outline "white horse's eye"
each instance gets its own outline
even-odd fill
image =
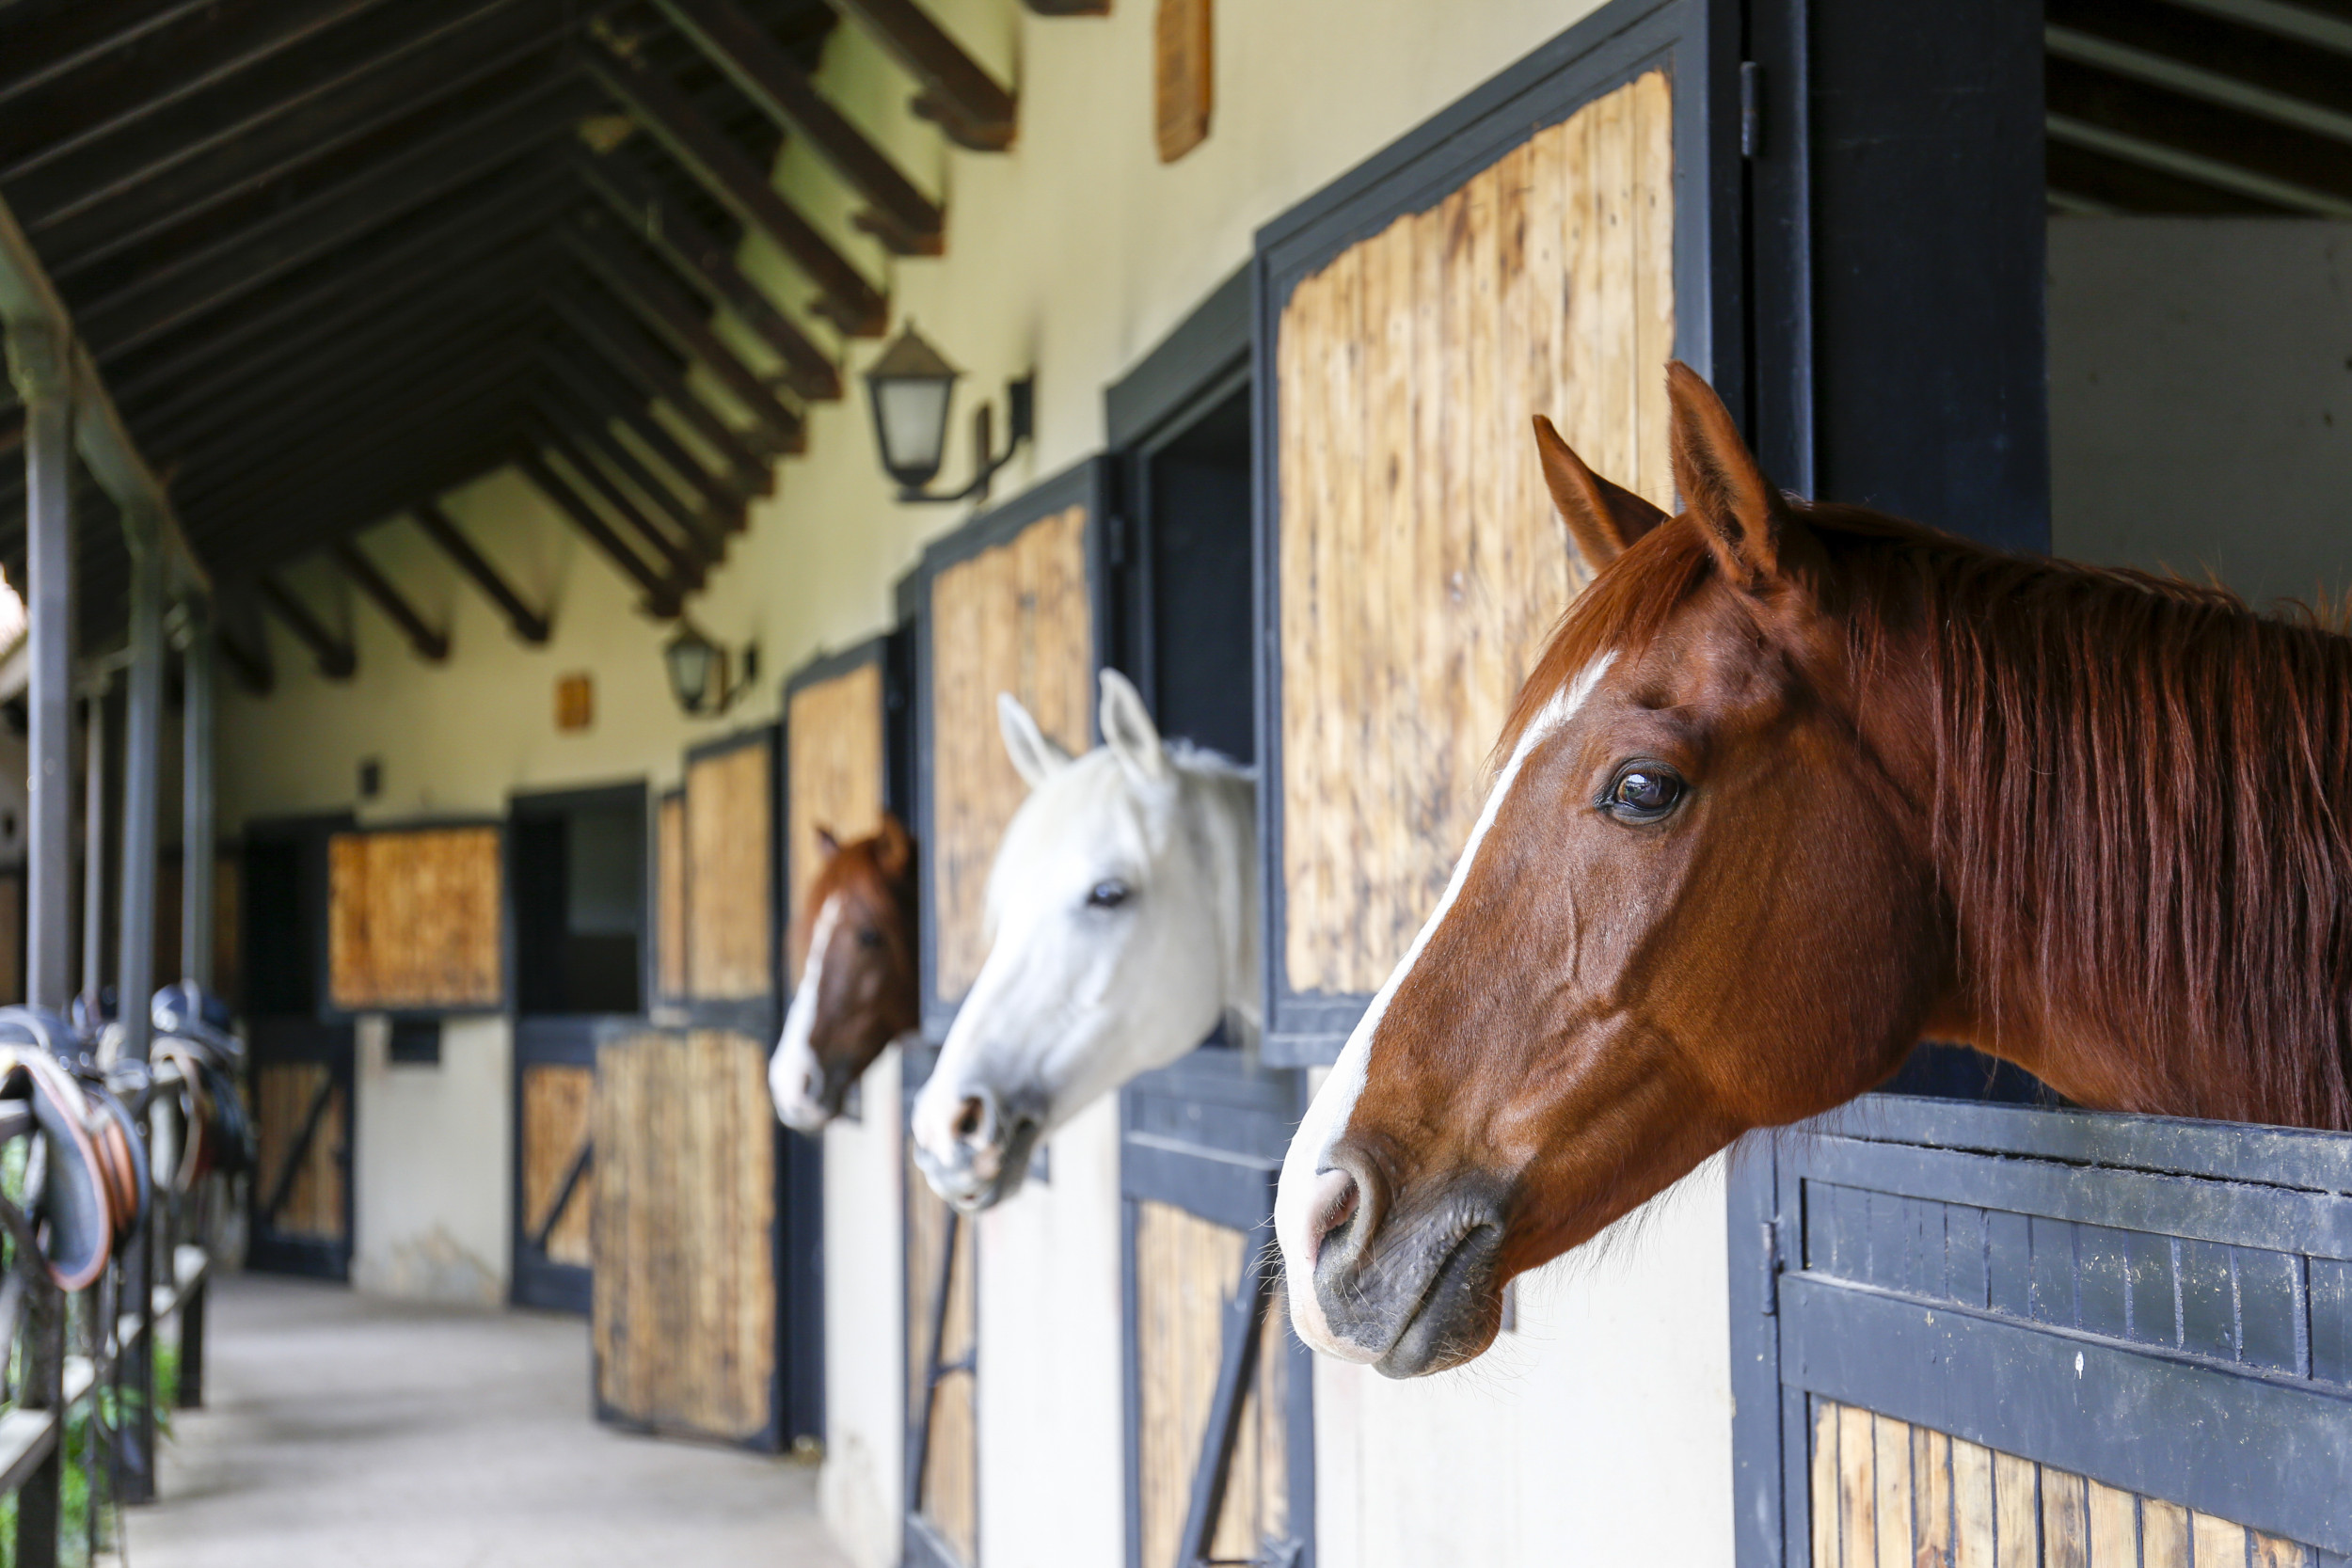
[[[1106,879],[1094,885],[1089,892],[1087,902],[1089,908],[1104,909],[1117,909],[1128,899],[1131,891],[1125,883],[1115,879]]]

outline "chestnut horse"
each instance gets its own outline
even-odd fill
[[[888,1044],[919,1027],[915,871],[911,839],[897,818],[885,813],[878,833],[843,845],[822,827],[817,832],[828,858],[807,895],[806,960],[770,1065],[770,1087],[780,1119],[797,1131],[814,1134],[841,1113],[847,1093]]]
[[[1503,1282],[1583,1243],[1749,1132],[1800,1122],[1885,1081],[1922,1037],[1975,1044],[2090,1107],[2339,1129],[2352,1125],[2352,643],[2297,612],[2264,619],[2221,589],[2009,554],[1853,507],[1799,502],[1773,490],[1703,380],[1671,367],[1674,473],[1687,510],[1673,518],[1590,472],[1541,420],[1537,438],[1554,500],[1597,577],[1570,608],[1527,682],[1497,747],[1498,777],[1435,912],[1371,1005],[1302,1123],[1282,1170],[1277,1213],[1296,1329],[1318,1350],[1402,1377],[1459,1364],[1492,1342]]]

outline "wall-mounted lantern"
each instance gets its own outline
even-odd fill
[[[955,384],[962,374],[910,324],[865,373],[883,467],[899,486],[899,501],[946,503],[985,497],[991,478],[1033,434],[1033,379],[1025,376],[1007,384],[1009,441],[1002,454],[993,453],[993,410],[985,403],[975,412],[974,443],[977,472],[961,490],[937,495],[926,489],[941,468]]]
[[[757,643],[746,644],[741,656],[740,678],[732,677],[730,654],[689,621],[681,618],[678,631],[662,649],[673,697],[688,716],[707,717],[723,713],[757,679]]]

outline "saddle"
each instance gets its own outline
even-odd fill
[[[143,1215],[147,1178],[144,1146],[128,1110],[115,1095],[77,1075],[67,1061],[87,1062],[81,1037],[62,1018],[42,1008],[0,1007],[0,1098],[27,1101],[43,1141],[44,1162],[31,1212],[39,1246],[53,1282],[67,1292],[85,1289],[100,1276],[117,1243]]]
[[[179,1078],[178,1098],[186,1144],[170,1175],[175,1191],[189,1192],[209,1173],[231,1176],[255,1168],[258,1157],[254,1128],[244,1107],[234,1076],[246,1054],[244,1042],[227,1028],[224,1006],[191,983],[177,983],[156,992],[151,1013],[155,1034],[149,1052],[151,1063],[175,1067]]]

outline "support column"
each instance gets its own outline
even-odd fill
[[[159,771],[165,659],[164,610],[166,566],[157,517],[132,508],[124,517],[132,559],[129,635],[131,659],[127,693],[123,768],[119,945],[117,971],[125,1059],[144,1059],[148,1053],[153,990],[153,922],[158,852]]]
[[[111,675],[96,678],[83,694],[85,761],[81,991],[88,1018],[99,1018],[104,965],[104,915],[107,884],[106,829],[108,740],[106,701]]]
[[[72,574],[71,390],[64,344],[44,323],[18,321],[7,325],[7,348],[11,378],[24,408],[27,555],[26,606],[29,621],[27,999],[35,1005],[63,1011],[71,996],[72,905]]]
[[[190,633],[183,655],[182,976],[209,993],[214,984],[215,844],[215,638],[211,606],[198,605],[190,618]]]

